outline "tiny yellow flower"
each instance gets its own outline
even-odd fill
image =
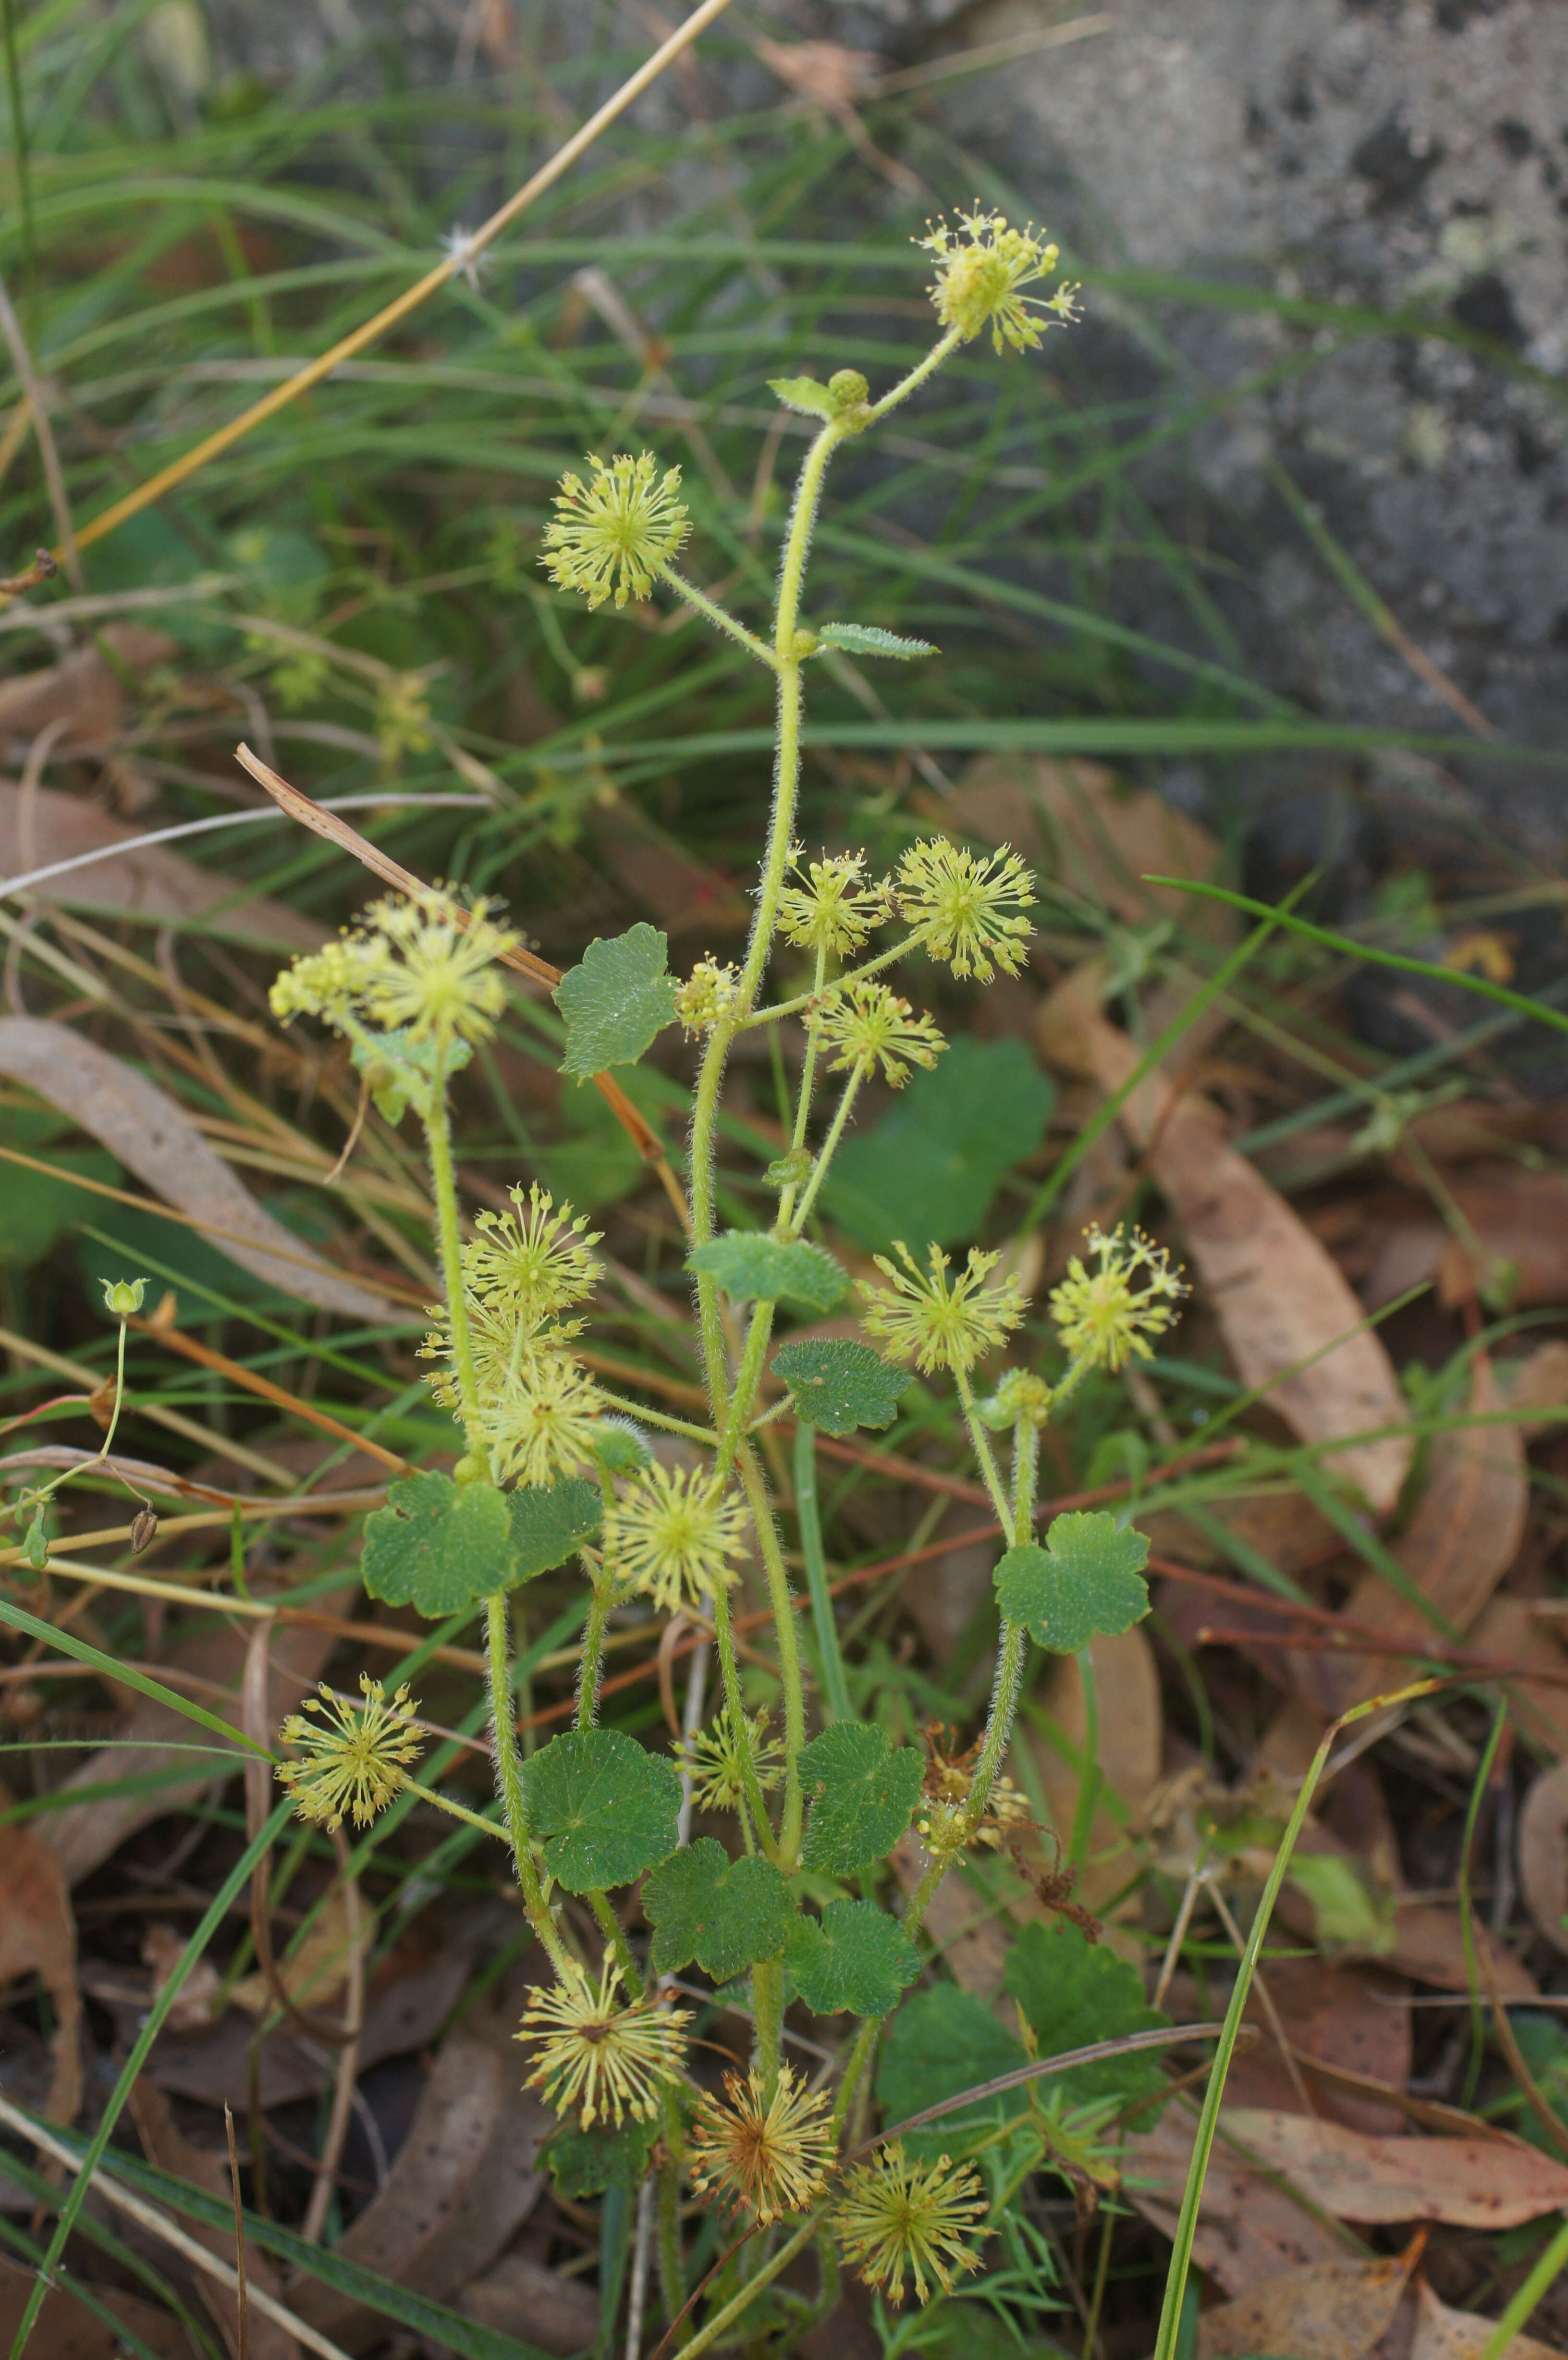
[[[648,2121],[658,2114],[661,2092],[681,2078],[684,2050],[682,2032],[690,2013],[660,2005],[648,1996],[629,2002],[620,1996],[621,1969],[606,1955],[596,1987],[582,1968],[571,1963],[554,1988],[530,1987],[517,2040],[537,2046],[539,2059],[525,2081],[540,2089],[546,2103],[562,2116],[573,2114],[585,2132],[597,2121],[611,2122],[617,2130],[628,2115]]]
[[[733,964],[716,962],[706,956],[695,965],[690,978],[677,989],[675,1000],[676,1014],[689,1038],[711,1032],[729,1012],[735,1000],[738,970]]]
[[[530,1320],[517,1314],[508,1304],[474,1296],[467,1298],[471,1346],[481,1404],[495,1407],[509,1398],[520,1382],[529,1382],[541,1361],[566,1349],[583,1330],[583,1320]],[[419,1349],[419,1357],[441,1363],[428,1379],[433,1396],[441,1405],[455,1409],[461,1406],[461,1392],[456,1370],[449,1316],[444,1306],[436,1306],[430,1314],[438,1323]]]
[[[994,963],[1011,975],[1025,964],[1027,940],[1032,929],[1019,912],[1034,904],[1033,877],[1025,863],[1007,847],[981,858],[941,837],[916,844],[900,860],[897,889],[902,912],[932,957],[950,966],[955,976],[991,981]]]
[[[361,1710],[339,1699],[322,1683],[319,1699],[307,1699],[305,1712],[319,1716],[322,1726],[294,1713],[282,1723],[280,1740],[301,1749],[303,1759],[280,1765],[276,1774],[279,1784],[290,1794],[299,1817],[332,1830],[341,1826],[345,1808],[357,1827],[367,1827],[407,1783],[407,1765],[419,1759],[423,1743],[409,1721],[408,1686],[400,1687],[389,1702],[381,1685],[362,1673],[359,1683],[365,1702]]]
[[[978,2255],[967,2241],[987,2212],[979,2174],[973,2167],[955,2168],[945,2155],[924,2166],[907,2158],[901,2142],[893,2141],[867,2163],[851,2169],[833,2220],[844,2253],[866,2285],[887,2290],[896,2305],[903,2300],[906,2272],[912,2279],[917,2302],[924,2304],[929,2298],[928,2276],[945,2292],[952,2292],[954,2276],[977,2267]]]
[[[463,1251],[465,1291],[475,1299],[508,1308],[523,1320],[537,1322],[589,1295],[604,1272],[590,1250],[601,1240],[566,1201],[558,1206],[550,1194],[535,1181],[525,1194],[520,1185],[509,1191],[514,1210],[504,1214],[485,1209],[475,1216],[475,1235]]]
[[[497,1482],[514,1479],[525,1485],[545,1484],[579,1472],[593,1462],[604,1404],[603,1396],[578,1363],[565,1352],[544,1348],[527,1359],[514,1380],[481,1403],[480,1424]]]
[[[959,214],[959,230],[950,230],[944,219],[928,226],[929,235],[915,242],[934,256],[937,275],[930,291],[941,323],[971,342],[990,324],[996,351],[1000,355],[1006,344],[1018,352],[1040,345],[1042,329],[1055,321],[1065,323],[1076,317],[1076,288],[1063,283],[1050,298],[1026,297],[1019,290],[1049,275],[1057,266],[1059,247],[1035,235],[1031,225],[1021,231],[1010,226],[1002,213],[985,213],[977,205],[972,213]]]
[[[706,1471],[654,1465],[622,1493],[606,1523],[605,1553],[619,1577],[648,1595],[661,1611],[673,1613],[682,1603],[697,1603],[703,1592],[730,1585],[736,1577],[727,1560],[743,1553],[748,1512],[739,1495],[716,1489]]]
[[[922,1269],[902,1241],[894,1246],[903,1267],[881,1256],[873,1257],[890,1284],[865,1286],[864,1327],[897,1359],[912,1361],[923,1374],[943,1367],[962,1374],[999,1346],[1023,1318],[1027,1301],[1016,1273],[996,1288],[985,1284],[1001,1259],[999,1252],[970,1249],[964,1272],[949,1284],[950,1258],[933,1243],[929,1249],[929,1269]]]
[[[434,891],[417,900],[390,895],[368,909],[358,929],[316,954],[304,955],[275,980],[269,996],[273,1012],[283,1022],[300,1013],[317,1015],[334,1029],[352,1036],[364,1024],[383,1032],[405,1030],[415,1042],[429,1041],[444,1052],[458,1041],[472,1043],[488,1038],[506,1002],[506,989],[496,963],[517,944],[517,934],[496,924],[488,913],[495,905],[482,898],[466,912],[450,895]]]
[[[656,461],[649,452],[636,457],[619,453],[607,464],[591,453],[585,462],[592,474],[586,486],[574,473],[564,475],[555,498],[556,517],[545,529],[543,563],[556,586],[585,595],[592,611],[613,595],[617,607],[624,607],[629,596],[646,598],[655,579],[677,556],[691,530],[688,511],[678,497],[681,471],[672,467],[656,483]]]
[[[829,1070],[871,1073],[879,1063],[886,1081],[896,1089],[907,1082],[911,1065],[931,1068],[947,1042],[928,1013],[914,1014],[909,1002],[875,980],[854,982],[821,1002],[808,1016],[809,1024],[829,1048],[836,1051]]]
[[[743,1739],[737,1737],[726,1710],[707,1730],[678,1742],[672,1750],[681,1767],[692,1780],[692,1800],[699,1809],[716,1812],[736,1809],[746,1790],[743,1768],[747,1754],[758,1786],[765,1793],[778,1785],[783,1771],[783,1747],[767,1736],[769,1717],[764,1707],[751,1716]]]
[[[786,885],[779,901],[779,931],[790,945],[843,958],[860,949],[876,925],[885,923],[889,913],[887,883],[866,883],[864,853],[827,856],[801,869],[802,848],[797,845],[791,851],[793,883]]]
[[[823,2189],[833,2149],[827,2094],[808,2092],[789,2066],[781,2066],[772,2100],[764,2104],[762,2077],[755,2067],[745,2080],[734,2071],[724,2074],[725,2101],[708,2094],[701,2102],[687,2149],[688,2168],[694,2188],[713,2194],[724,2208],[750,2213],[760,2227],[806,2208]]]
[[[1063,1345],[1074,1361],[1117,1370],[1132,1356],[1152,1358],[1149,1338],[1162,1333],[1173,1324],[1177,1305],[1189,1290],[1170,1266],[1168,1254],[1136,1229],[1126,1232],[1119,1227],[1107,1238],[1095,1225],[1085,1233],[1089,1253],[1098,1265],[1092,1273],[1076,1255],[1070,1260],[1068,1276],[1050,1294],[1049,1307]]]

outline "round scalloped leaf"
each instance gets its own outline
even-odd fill
[[[1091,1942],[1079,1928],[1063,1924],[1051,1929],[1033,1922],[1026,1927],[1007,1958],[1002,1981],[1035,2035],[1039,2054],[1047,2057],[1167,2025],[1171,2018],[1147,2005],[1140,1973],[1105,1943]],[[1058,2080],[1064,2095],[1075,2103],[1113,2096],[1125,2103],[1153,2096],[1167,2085],[1168,2077],[1159,2055],[1139,2052],[1074,2068]]]
[[[618,2130],[601,2121],[586,2132],[571,2117],[560,2124],[539,2151],[539,2158],[549,2165],[558,2192],[568,2200],[593,2198],[613,2186],[634,2193],[646,2175],[649,2154],[659,2129],[659,2122],[644,2122],[633,2116]]]
[[[642,1891],[642,1907],[654,1931],[648,1963],[655,1974],[675,1973],[692,1961],[721,1984],[757,1961],[776,1956],[782,1950],[796,1915],[796,1906],[781,1871],[758,1855],[731,1861],[720,1844],[706,1837],[677,1851],[648,1878]]]
[[[816,2014],[849,2013],[877,2018],[889,2013],[919,1972],[919,1957],[912,1942],[897,1921],[869,1900],[831,1902],[819,1921],[801,1916],[791,1928],[786,1947],[786,1965],[801,1997]]]
[[[850,1283],[845,1273],[826,1251],[804,1240],[781,1240],[759,1232],[729,1231],[695,1248],[688,1258],[687,1268],[713,1279],[734,1301],[782,1301],[811,1314],[825,1314],[840,1300]]]
[[[530,1834],[541,1845],[550,1873],[570,1892],[585,1893],[627,1883],[676,1851],[681,1792],[680,1776],[671,1762],[651,1754],[624,1732],[598,1728],[567,1732],[552,1741],[523,1765],[525,1813]]]
[[[907,1829],[921,1784],[923,1765],[920,1753],[912,1747],[892,1747],[886,1732],[877,1725],[839,1721],[822,1732],[803,1750],[799,1765],[802,1788],[811,1800],[802,1853],[804,1866],[833,1875],[849,1875],[886,1856]]]
[[[366,1518],[361,1571],[368,1594],[392,1605],[410,1605],[429,1619],[443,1618],[516,1579],[511,1512],[506,1495],[487,1482],[459,1484],[448,1474],[430,1470],[397,1479],[387,1487],[387,1504]]]
[[[885,1360],[866,1345],[846,1339],[805,1340],[785,1344],[773,1357],[772,1371],[789,1389],[798,1418],[833,1437],[844,1437],[858,1427],[883,1430],[892,1423],[898,1401],[911,1381],[910,1372]]]
[[[506,1495],[509,1509],[514,1557],[510,1581],[523,1582],[562,1564],[599,1530],[603,1518],[603,1501],[597,1486],[580,1478],[565,1478],[550,1485],[517,1487]]]
[[[1029,2061],[1024,2046],[995,2017],[987,2002],[977,1994],[945,1982],[914,1993],[898,2011],[884,2038],[875,2088],[886,2125],[891,2127],[931,2105],[1000,2077]],[[967,2137],[1028,2112],[1028,2090],[1019,2087],[989,2097],[939,2119],[927,2129],[902,2135],[907,2150],[925,2161],[942,2152],[961,2153]]]
[[[667,968],[667,935],[642,921],[619,936],[593,940],[579,964],[563,976],[552,995],[567,1026],[561,1070],[581,1081],[615,1065],[637,1064],[659,1032],[674,1021],[676,984]]]
[[[1119,1528],[1110,1513],[1074,1512],[1057,1516],[1049,1528],[1044,1547],[1028,1544],[1006,1551],[996,1568],[994,1579],[1000,1610],[1008,1621],[1024,1625],[1039,1644],[1059,1654],[1074,1654],[1099,1636],[1121,1633],[1149,1612],[1149,1596],[1140,1572],[1149,1555],[1148,1539],[1130,1528]]]

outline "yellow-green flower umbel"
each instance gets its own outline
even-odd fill
[[[755,2067],[744,2081],[736,2071],[724,2074],[725,2100],[705,2095],[700,2105],[687,2147],[688,2169],[694,2187],[714,2196],[724,2207],[750,2214],[761,2228],[788,2214],[801,2212],[823,2189],[833,2147],[827,2093],[810,2093],[787,2065],[780,2067],[772,2099],[764,2103],[762,2077]]]
[[[668,1613],[734,1581],[735,1575],[727,1560],[742,1552],[748,1513],[742,1499],[715,1487],[705,1471],[656,1465],[626,1489],[607,1523],[604,1546],[617,1575],[650,1597],[657,1607]]]
[[[358,1710],[321,1685],[319,1698],[306,1700],[305,1712],[320,1717],[313,1722],[296,1713],[283,1722],[279,1734],[284,1743],[299,1747],[302,1759],[282,1765],[276,1773],[302,1819],[332,1830],[341,1826],[345,1811],[358,1827],[366,1828],[408,1782],[408,1765],[418,1760],[423,1746],[408,1715],[409,1688],[405,1684],[389,1701],[380,1685],[363,1673],[359,1680],[365,1704]]]
[[[834,2213],[834,2227],[845,2256],[866,2284],[887,2291],[895,2304],[903,2300],[906,2274],[912,2279],[917,2302],[928,2300],[928,2277],[951,2293],[955,2274],[975,2269],[979,2257],[967,2239],[987,2212],[979,2174],[971,2167],[955,2168],[945,2154],[927,2166],[911,2161],[896,2140],[868,2163],[852,2168]]]
[[[1029,297],[1020,291],[1054,271],[1060,255],[1057,246],[1036,235],[1031,225],[1021,230],[1010,226],[1002,213],[986,213],[977,206],[972,213],[959,214],[956,231],[940,219],[918,243],[935,257],[936,276],[930,292],[940,321],[968,342],[979,336],[989,323],[997,354],[1007,344],[1018,352],[1040,345],[1043,328],[1074,319],[1076,288],[1065,283],[1048,298]]]
[[[902,912],[932,958],[950,966],[954,976],[991,981],[996,965],[1013,975],[1023,967],[1030,927],[1021,912],[1034,903],[1033,878],[1026,864],[1007,847],[981,858],[941,837],[911,847],[898,866],[897,890]]]
[[[1067,1277],[1051,1292],[1048,1304],[1064,1348],[1074,1361],[1118,1371],[1131,1356],[1152,1358],[1149,1338],[1165,1332],[1175,1320],[1177,1305],[1188,1290],[1170,1266],[1167,1253],[1137,1229],[1116,1229],[1107,1237],[1094,1225],[1086,1233],[1087,1249],[1097,1266],[1091,1272],[1078,1256],[1070,1260]]]
[[[779,932],[789,944],[842,957],[859,950],[875,926],[885,922],[889,912],[888,890],[885,882],[867,884],[865,876],[865,856],[861,853],[828,856],[801,867],[802,847],[791,847],[792,874],[797,881],[786,885],[779,900]]]
[[[283,1022],[299,1014],[313,1014],[351,1039],[373,1032],[405,1031],[415,1042],[430,1041],[443,1053],[455,1042],[474,1043],[488,1039],[506,1003],[506,986],[496,965],[517,943],[517,934],[496,924],[489,913],[495,905],[481,897],[466,911],[450,896],[434,891],[417,900],[389,895],[368,909],[357,927],[318,953],[301,956],[274,981],[269,997],[274,1014]]]
[[[614,595],[616,607],[624,607],[629,596],[647,598],[655,578],[674,562],[691,530],[688,511],[678,497],[681,471],[673,467],[658,479],[654,456],[646,451],[635,458],[622,453],[607,463],[590,453],[586,464],[592,473],[586,485],[574,473],[564,475],[555,498],[556,517],[545,529],[543,563],[555,586],[583,594],[593,610]]]
[[[930,1069],[947,1043],[928,1013],[916,1014],[907,1001],[878,982],[862,979],[823,1000],[809,1017],[811,1027],[828,1047],[835,1052],[830,1070],[872,1073],[879,1063],[884,1078],[894,1089],[903,1087],[913,1065]]]
[[[484,1302],[505,1306],[531,1324],[587,1297],[602,1274],[602,1266],[590,1251],[600,1240],[568,1203],[558,1204],[536,1181],[526,1193],[519,1185],[510,1191],[512,1212],[481,1211],[474,1218],[475,1235],[463,1251],[465,1291]]]
[[[923,1270],[902,1241],[894,1246],[903,1267],[879,1255],[874,1258],[890,1284],[865,1286],[864,1327],[898,1360],[910,1360],[926,1375],[942,1367],[962,1375],[1003,1342],[1024,1317],[1026,1300],[1018,1276],[1011,1274],[997,1287],[987,1284],[1002,1256],[970,1249],[964,1272],[949,1284],[950,1258],[933,1243],[929,1250],[929,1267]]]
[[[534,2069],[525,2079],[561,2116],[574,2115],[585,2132],[600,2120],[619,2129],[627,2116],[647,2120],[658,2115],[661,2092],[680,2078],[684,2052],[682,2031],[690,2015],[644,1997],[628,2001],[620,1996],[621,1968],[607,1955],[596,1986],[576,1962],[569,1961],[554,1989],[531,1988],[517,2038],[539,2050]]]

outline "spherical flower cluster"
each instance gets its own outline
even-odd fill
[[[1089,1272],[1079,1256],[1070,1259],[1068,1275],[1051,1293],[1048,1305],[1064,1347],[1074,1361],[1117,1371],[1132,1356],[1152,1358],[1149,1338],[1164,1332],[1174,1323],[1176,1306],[1189,1290],[1170,1266],[1168,1253],[1138,1230],[1116,1229],[1108,1238],[1095,1225],[1086,1232],[1087,1250],[1098,1267]]]
[[[941,323],[971,342],[990,324],[996,351],[1000,354],[1006,344],[1019,352],[1040,345],[1042,329],[1055,321],[1065,323],[1076,317],[1076,288],[1063,283],[1050,298],[1025,297],[1020,290],[1050,275],[1059,260],[1059,247],[1034,235],[1032,225],[1021,231],[1010,226],[1003,214],[984,213],[977,204],[973,212],[960,214],[956,232],[940,219],[917,244],[934,256],[937,274],[930,292]]]
[[[1016,1273],[994,1288],[986,1284],[1002,1256],[971,1248],[964,1273],[949,1284],[950,1258],[933,1243],[929,1250],[929,1269],[922,1269],[902,1241],[894,1247],[904,1267],[878,1255],[873,1258],[890,1284],[866,1286],[865,1328],[898,1360],[911,1360],[923,1374],[942,1368],[963,1374],[1004,1341],[1024,1317],[1027,1299]]]
[[[430,1042],[438,1051],[489,1038],[506,1004],[506,987],[496,965],[517,944],[517,934],[496,924],[488,914],[495,905],[481,897],[466,911],[449,895],[433,892],[418,900],[391,895],[372,906],[355,929],[318,953],[301,956],[274,981],[269,1002],[279,1022],[302,1013],[315,1015],[348,1037],[363,1037],[364,1031],[405,1032],[412,1043]]]
[[[820,1002],[807,1019],[812,1030],[829,1049],[835,1051],[830,1071],[857,1071],[867,1076],[879,1064],[885,1079],[894,1088],[902,1087],[913,1065],[931,1069],[947,1042],[928,1013],[914,1014],[908,1002],[874,979],[855,982]]]
[[[564,475],[554,503],[558,515],[545,529],[543,563],[555,586],[583,594],[594,610],[613,595],[617,607],[624,607],[629,596],[647,598],[655,580],[676,558],[690,531],[689,512],[678,497],[681,472],[675,466],[656,482],[657,465],[651,453],[615,455],[608,464],[591,453],[585,462],[592,474],[586,486],[574,473]]]
[[[803,2211],[825,2186],[833,2149],[827,2095],[809,2092],[787,2065],[780,2067],[772,2098],[765,2103],[763,2078],[755,2067],[744,2081],[736,2071],[724,2074],[725,2101],[707,2094],[700,2104],[686,2152],[690,2175],[695,2188],[713,2194],[723,2207],[749,2214],[761,2228],[785,2215]]]
[[[279,1784],[289,1793],[300,1818],[332,1830],[341,1826],[345,1809],[357,1827],[367,1828],[407,1783],[407,1766],[419,1759],[423,1745],[410,1721],[408,1686],[399,1687],[389,1704],[382,1686],[362,1673],[359,1685],[365,1703],[358,1710],[321,1684],[319,1698],[306,1700],[305,1712],[321,1717],[317,1722],[293,1713],[282,1723],[280,1741],[300,1748],[303,1759],[280,1765],[276,1774]]]
[[[992,1397],[977,1405],[982,1421],[996,1431],[1025,1424],[1040,1430],[1049,1423],[1054,1398],[1052,1388],[1035,1372],[1013,1367],[1003,1374]]]
[[[791,851],[791,873],[796,881],[786,885],[779,898],[779,932],[793,945],[843,958],[859,949],[877,924],[885,923],[889,913],[887,880],[866,884],[864,853],[828,856],[801,867],[803,848],[796,845]]]
[[[481,1398],[479,1423],[495,1479],[500,1482],[514,1479],[525,1485],[550,1484],[561,1477],[577,1474],[593,1463],[605,1400],[579,1363],[564,1351],[546,1349],[525,1360],[510,1383]]]
[[[834,2212],[834,2226],[844,2255],[867,2286],[887,2289],[895,2304],[902,2302],[906,2273],[912,2278],[917,2303],[928,2300],[928,2276],[945,2292],[952,2292],[954,2274],[975,2269],[979,2257],[968,2240],[987,2210],[979,2174],[970,2166],[955,2168],[945,2154],[925,2166],[907,2158],[901,2143],[894,2140],[869,2162],[851,2169]]]
[[[581,1968],[570,1963],[553,1989],[531,1988],[517,2039],[538,2047],[537,2062],[526,2080],[560,2115],[574,2114],[584,2132],[601,2120],[619,2129],[627,2116],[648,2120],[658,2115],[661,2092],[681,2077],[684,2050],[682,2032],[690,2013],[663,2005],[647,1997],[626,2002],[620,1997],[621,1969],[612,1958],[605,1957],[597,1986]]]
[[[672,1750],[683,1773],[691,1778],[693,1802],[699,1809],[715,1812],[735,1810],[746,1791],[745,1769],[747,1757],[757,1785],[765,1793],[777,1786],[783,1773],[783,1746],[768,1737],[768,1713],[760,1707],[739,1735],[725,1711],[707,1729],[678,1742]]]
[[[629,1581],[666,1613],[733,1582],[736,1576],[727,1561],[743,1551],[748,1513],[738,1494],[725,1492],[705,1471],[654,1465],[619,1496],[605,1528],[605,1556],[620,1579]]]
[[[919,843],[904,855],[898,872],[897,890],[901,911],[932,957],[950,966],[955,976],[990,982],[996,964],[1011,975],[1023,967],[1030,925],[1019,912],[1034,903],[1033,877],[1025,863],[1007,847],[981,858],[940,837]]]
[[[689,1038],[711,1032],[734,1007],[739,971],[733,964],[716,962],[706,956],[695,964],[690,978],[678,988],[675,998],[675,1012]]]
[[[535,1181],[526,1194],[519,1185],[509,1190],[512,1212],[480,1211],[474,1218],[475,1235],[463,1251],[464,1290],[477,1301],[506,1308],[523,1322],[537,1323],[587,1297],[603,1274],[602,1266],[590,1251],[601,1240],[566,1201],[557,1206],[551,1195]]]

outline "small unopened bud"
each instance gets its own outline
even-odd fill
[[[133,1556],[139,1557],[150,1546],[157,1535],[158,1519],[150,1506],[144,1504],[138,1512],[131,1525],[131,1548]]]
[[[106,1309],[114,1318],[124,1320],[138,1314],[141,1309],[147,1280],[143,1277],[133,1280],[102,1281]]]
[[[866,402],[869,397],[868,380],[860,371],[851,368],[836,370],[830,378],[827,389],[838,410],[842,411]]]
[[[44,1512],[40,1506],[27,1534],[24,1546],[27,1564],[35,1571],[43,1572],[48,1567],[48,1542],[44,1523]]]
[[[608,671],[603,666],[582,667],[572,675],[572,688],[574,700],[579,705],[594,705],[603,703],[608,692],[610,682]]]

